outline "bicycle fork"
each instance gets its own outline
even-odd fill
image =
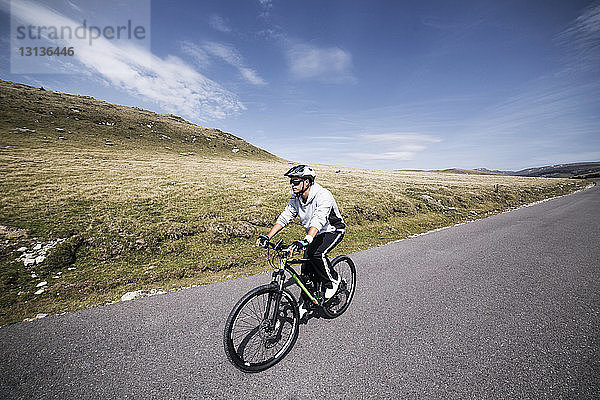
[[[273,271],[273,279],[272,284],[277,285],[279,290],[274,294],[268,296],[264,315],[263,320],[268,321],[270,328],[274,330],[276,326],[278,317],[278,311],[280,306],[283,289],[284,279],[284,270]],[[271,309],[273,310],[272,315],[271,314]]]

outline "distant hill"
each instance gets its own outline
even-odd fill
[[[514,176],[538,177],[555,178],[578,178],[593,177],[600,173],[600,162],[580,162],[582,163],[559,164],[534,168],[531,168],[518,171],[509,171],[489,170],[485,168],[477,168],[476,171],[497,173]]]
[[[173,153],[183,155],[195,155],[207,157],[246,158],[258,160],[280,160],[279,158],[229,133],[196,125],[178,116],[156,113],[134,107],[116,105],[87,96],[67,94],[0,80],[0,107],[2,111],[0,122],[0,132],[17,137],[19,143],[35,147],[44,145],[40,138],[50,141],[62,141],[66,146],[84,149],[92,148],[119,149],[144,149],[159,153]]]
[[[430,172],[452,173],[457,174],[478,175],[497,175],[498,173],[499,172],[489,171],[481,169],[472,170],[468,169],[450,168],[451,169],[435,170],[434,170]]]
[[[476,168],[473,170],[486,173],[499,174],[506,175],[510,175],[515,172],[514,171],[496,170],[492,170],[485,168]]]

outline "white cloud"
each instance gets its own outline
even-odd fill
[[[77,62],[81,73],[91,73],[104,79],[114,86],[134,96],[141,96],[160,105],[164,110],[200,120],[220,119],[245,109],[244,105],[238,100],[237,96],[203,75],[177,57],[170,55],[164,58],[156,56],[146,49],[135,46],[129,43],[119,44],[101,37],[95,40],[91,47],[85,39],[63,39],[63,45],[76,47],[73,62]],[[45,26],[70,26],[74,30],[79,24],[54,11],[35,3],[23,1],[13,4],[12,12],[18,18],[32,25]]]
[[[343,144],[343,158],[348,157],[363,161],[406,161],[415,159],[419,153],[425,151],[429,146],[442,141],[441,139],[430,135],[417,133],[401,133],[362,134],[345,136],[339,135],[314,136],[309,139],[327,141],[333,144],[329,148],[334,148],[338,145]]]
[[[352,57],[350,53],[337,47],[321,48],[304,43],[290,45],[287,51],[287,56],[291,74],[294,78],[302,80],[308,80],[312,79],[327,82],[333,83],[354,82],[355,80],[351,72],[352,62]]]
[[[466,131],[474,141],[483,138],[504,136],[506,141],[514,137],[514,141],[520,144],[516,151],[526,142],[536,142],[538,147],[553,148],[564,152],[566,143],[573,147],[578,143],[585,143],[598,134],[598,120],[593,115],[587,114],[586,110],[598,109],[600,105],[600,81],[596,78],[600,68],[600,3],[583,9],[580,14],[556,39],[556,43],[562,46],[564,53],[562,63],[550,74],[541,76],[521,87],[505,100],[487,108],[484,112],[473,118],[466,127]]]
[[[588,70],[593,70],[597,71],[600,64],[600,51],[598,51],[600,40],[600,4],[594,4],[584,10],[578,18],[566,29],[557,37],[558,43],[569,50],[567,61],[571,69]]]
[[[270,15],[270,11],[273,6],[273,0],[258,0],[259,3],[263,11],[262,12],[259,16],[264,18],[268,18]]]
[[[77,11],[81,13],[82,11],[80,7],[75,4],[71,1],[70,0],[66,0],[66,3],[72,8]]]
[[[221,32],[226,33],[230,33],[232,30],[229,26],[226,20],[222,17],[216,14],[212,14],[209,18],[209,25],[214,29]]]
[[[182,41],[180,44],[180,49],[186,54],[192,57],[196,62],[199,67],[205,69],[210,63],[210,57],[207,52],[198,46],[191,42],[187,41]]]
[[[385,133],[383,134],[361,134],[360,137],[366,141],[373,142],[383,142],[389,144],[394,144],[399,142],[404,143],[437,143],[441,141],[441,139],[429,135],[417,133]]]
[[[368,134],[361,134],[356,136],[357,142],[355,147],[360,149],[360,151],[347,153],[348,156],[361,160],[386,160],[405,161],[415,159],[418,153],[425,151],[431,145],[443,141],[439,138],[424,134],[409,132],[410,133],[399,132],[394,133]]]
[[[258,74],[257,72],[249,68],[245,64],[245,62],[239,52],[232,46],[214,42],[206,42],[202,47],[206,52],[221,59],[237,69],[244,78],[250,83],[254,85],[265,85],[266,83]]]
[[[213,42],[205,42],[202,46],[206,51],[212,55],[220,58],[233,66],[239,66],[243,64],[242,58],[238,51],[232,46],[224,44]]]
[[[413,160],[415,156],[415,152],[395,152],[373,153],[356,152],[347,153],[347,156],[357,159],[362,160],[379,160],[402,161],[406,161]]]
[[[562,37],[574,38],[580,42],[594,44],[592,43],[597,42],[600,37],[600,4],[595,4],[585,9],[577,19],[563,32]]]
[[[243,77],[249,82],[255,85],[265,85],[266,83],[255,71],[249,68],[243,67],[239,67],[239,70]]]
[[[324,140],[343,141],[347,141],[352,138],[348,136],[332,135],[327,135],[325,136],[313,136],[309,137],[310,139],[319,140]]]

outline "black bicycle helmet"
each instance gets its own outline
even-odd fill
[[[310,167],[306,165],[296,165],[288,170],[283,176],[290,177],[296,177],[304,179],[308,178],[312,184],[314,182],[316,175],[314,170]]]

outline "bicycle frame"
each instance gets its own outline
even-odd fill
[[[295,264],[302,264],[311,260],[303,258],[293,259],[288,259],[289,255],[292,251],[290,247],[283,249],[280,242],[276,244],[271,243],[266,248],[270,247],[278,253],[273,256],[274,259],[279,253],[280,257],[279,265],[276,268],[274,261],[270,259],[269,262],[275,270],[272,275],[273,279],[272,284],[277,285],[279,290],[274,299],[270,296],[267,300],[264,316],[264,321],[270,321],[270,329],[276,329],[277,315],[270,316],[273,299],[275,301],[274,310],[278,310],[279,308],[285,281],[285,272],[289,273],[304,294],[309,298],[311,302],[317,306],[322,307],[324,302],[323,298],[317,299],[313,293],[307,288],[305,283],[291,266]]]
[[[315,297],[311,291],[307,288],[305,283],[300,276],[291,266],[295,264],[302,264],[306,262],[310,262],[309,259],[288,259],[286,254],[281,259],[277,270],[273,272],[274,283],[276,283],[279,287],[279,291],[283,290],[284,282],[285,272],[288,272],[293,279],[300,288],[315,305],[322,306],[322,304]]]

